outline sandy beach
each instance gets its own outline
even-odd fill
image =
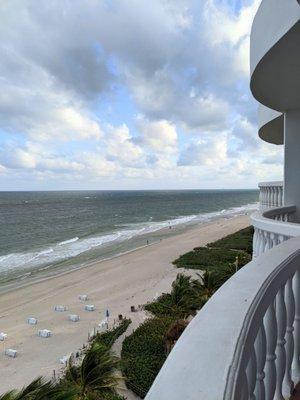
[[[39,375],[52,376],[54,369],[58,374],[61,367],[58,359],[80,348],[87,340],[88,332],[93,330],[105,316],[105,310],[109,308],[111,324],[120,314],[133,318],[135,326],[143,320],[144,313],[130,313],[130,306],[144,304],[158,294],[170,290],[170,285],[180,270],[172,266],[172,261],[180,255],[196,246],[205,244],[225,236],[249,225],[249,217],[245,215],[226,219],[221,219],[194,227],[185,232],[167,238],[158,243],[138,249],[106,261],[99,262],[87,267],[20,287],[0,295],[0,331],[8,334],[7,340],[0,343],[0,367],[1,371],[0,382],[0,393],[23,386]],[[85,311],[83,303],[77,298],[81,294],[87,294],[89,298],[88,304],[94,304],[97,309],[93,312]],[[37,337],[37,330],[46,328],[54,332],[51,338],[45,339]],[[13,360],[4,355],[4,348],[12,348],[18,350],[18,356]],[[25,320],[31,316],[38,318],[38,326],[29,326]],[[64,305],[68,307],[68,311],[60,313],[54,311],[54,305]],[[79,314],[80,321],[75,323],[68,321],[68,314]]]

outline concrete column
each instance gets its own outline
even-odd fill
[[[298,223],[300,220],[300,110],[293,110],[285,113],[284,118],[284,205],[295,205],[297,209],[296,212],[295,219]]]

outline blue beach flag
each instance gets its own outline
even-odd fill
[[[106,317],[108,318],[110,314],[109,315],[109,310],[107,308],[106,313]]]

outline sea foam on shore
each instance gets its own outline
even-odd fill
[[[81,255],[80,264],[84,263],[84,257],[86,254],[89,262],[95,261],[101,257],[101,250],[110,246],[110,249],[113,253],[113,246],[116,247],[115,256],[118,252],[117,245],[121,245],[126,246],[126,242],[131,241],[131,249],[138,246],[140,242],[133,243],[142,237],[147,244],[147,238],[156,232],[163,231],[164,235],[174,233],[174,227],[187,228],[195,224],[208,222],[221,217],[226,218],[246,213],[257,209],[257,203],[252,203],[244,206],[230,208],[219,211],[212,212],[195,215],[181,216],[172,220],[160,221],[151,221],[140,223],[127,224],[119,227],[119,230],[102,235],[97,235],[89,237],[79,237],[69,238],[52,245],[48,247],[29,252],[17,252],[0,256],[0,283],[10,281],[16,279],[24,279],[29,278],[32,274],[48,270],[52,267],[71,260],[74,262],[74,266],[79,265],[76,258]],[[93,250],[98,250],[93,254]]]

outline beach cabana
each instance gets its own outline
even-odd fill
[[[3,332],[0,332],[0,341],[4,341],[7,337],[7,334]]]
[[[5,355],[9,357],[14,358],[17,356],[17,351],[13,349],[10,348],[5,350]]]
[[[69,320],[73,322],[78,322],[80,319],[79,315],[75,314],[70,314],[69,316]]]
[[[37,320],[37,319],[33,317],[29,317],[28,319],[27,317],[27,324],[32,325],[36,325],[38,321]]]
[[[85,305],[85,310],[88,311],[95,311],[95,306],[93,305]]]
[[[43,330],[38,330],[38,336],[44,338],[48,338],[52,336],[52,332],[51,331],[46,329],[41,329]]]
[[[67,311],[67,306],[60,305],[56,305],[54,309],[54,310],[58,312],[62,312]]]

